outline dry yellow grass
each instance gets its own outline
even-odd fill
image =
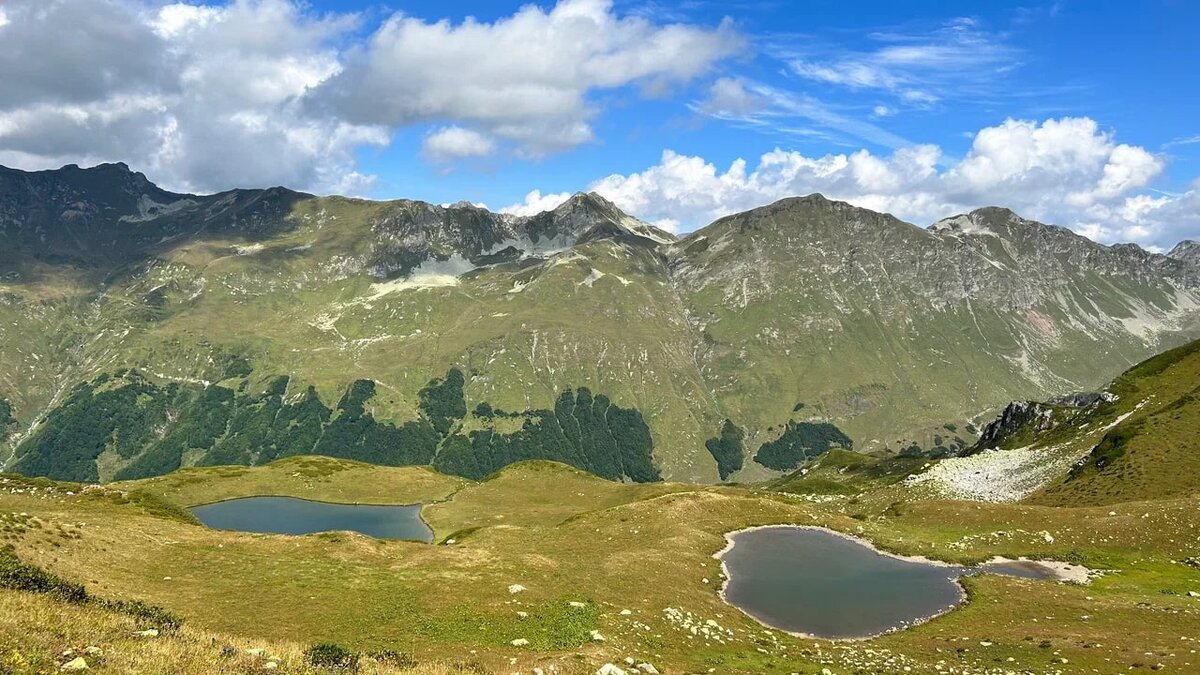
[[[1180,673],[1200,663],[1180,637],[1200,635],[1200,606],[1186,591],[1200,589],[1200,575],[1180,561],[1195,553],[1200,501],[1184,499],[1085,510],[924,500],[897,505],[841,496],[822,503],[752,490],[667,484],[643,486],[605,483],[556,464],[514,465],[492,480],[468,486],[425,511],[441,533],[460,532],[454,546],[385,541],[344,533],[294,537],[221,532],[153,515],[137,504],[79,495],[0,493],[0,513],[29,512],[41,525],[9,540],[23,559],[80,582],[101,597],[143,599],[185,616],[188,629],[241,636],[249,642],[336,642],[363,653],[385,648],[410,653],[423,663],[475,662],[487,672],[513,673],[554,666],[564,673],[592,673],[604,662],[649,661],[665,672],[813,672],[829,666],[834,673],[934,672],[940,663],[963,673],[986,673],[997,667],[1022,672],[1106,672],[1161,663]],[[725,544],[723,533],[748,526],[777,523],[815,524],[859,534],[897,551],[953,560],[976,560],[994,555],[1071,558],[1095,568],[1118,570],[1085,587],[994,577],[971,579],[971,603],[921,627],[865,642],[833,646],[768,630],[719,600],[720,569],[711,556]],[[723,644],[696,636],[669,618],[666,608],[677,608],[733,631]],[[200,488],[192,487],[188,498],[207,500]],[[590,630],[600,630],[605,642],[591,641]],[[528,590],[511,595],[509,584],[520,584]],[[526,648],[511,645],[515,639],[531,640]],[[42,649],[62,650],[52,639]]]

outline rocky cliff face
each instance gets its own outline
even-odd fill
[[[611,203],[595,194],[578,193],[553,210],[528,217],[516,217],[493,213],[466,203],[443,207],[420,202],[403,200],[384,204],[370,222],[374,239],[370,259],[371,274],[384,277],[407,276],[415,272],[460,274],[484,265],[546,257],[586,242],[608,239],[624,241],[653,248],[662,240],[652,238],[652,227],[625,215]]]
[[[1166,256],[1196,268],[1200,267],[1200,242],[1189,240],[1185,240],[1176,245]]]
[[[217,383],[235,375],[247,383],[284,375],[333,402],[357,379],[378,382],[373,415],[399,425],[415,418],[420,387],[452,366],[462,369],[468,408],[482,402],[510,412],[541,409],[561,391],[586,386],[643,415],[654,438],[654,458],[666,479],[716,480],[718,467],[704,445],[729,421],[744,432],[744,466],[733,480],[768,475],[752,458],[763,443],[780,441],[791,429],[820,428],[848,436],[859,451],[962,447],[976,441],[971,427],[1015,399],[1036,400],[1097,387],[1132,363],[1200,332],[1199,274],[1184,252],[1163,257],[1132,246],[1105,247],[1063,229],[1026,220],[1004,209],[983,209],[924,228],[812,194],[725,218],[679,240],[629,216],[597,195],[578,194],[554,210],[521,219],[461,204],[444,207],[406,200],[381,202],[306,195],[277,188],[202,196],[167,193],[121,165],[33,173],[0,170],[0,398],[11,400],[23,429],[61,403],[74,385],[128,367],[160,382]]]

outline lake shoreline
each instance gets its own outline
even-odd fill
[[[902,555],[880,548],[868,539],[819,525],[783,523],[779,524],[752,526],[723,533],[727,544],[711,556],[720,562],[723,579],[718,595],[723,603],[741,612],[763,626],[798,638],[836,642],[855,642],[873,639],[921,625],[946,614],[963,605],[970,597],[961,581],[962,577],[982,573],[1001,574],[987,569],[984,566],[1026,563],[1052,575],[1048,580],[1060,583],[1088,584],[1092,570],[1085,567],[1060,561],[1046,560],[1034,560],[1022,557],[1016,559],[997,556],[977,565],[961,565],[917,555]],[[736,547],[736,537],[745,533],[768,529],[805,530],[821,532],[858,544],[878,555],[905,562],[961,571],[958,575],[950,579],[958,591],[958,598],[955,602],[936,612],[909,620],[883,631],[860,636],[830,637],[784,629],[771,625],[751,612],[730,602],[727,596],[727,589],[733,578],[724,557]]]

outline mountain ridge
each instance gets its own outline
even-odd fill
[[[23,430],[57,407],[74,385],[123,369],[135,369],[158,382],[219,383],[256,395],[284,375],[332,405],[356,379],[376,382],[375,416],[399,427],[419,419],[418,390],[453,367],[463,370],[468,408],[484,402],[530,419],[560,392],[584,386],[645,417],[664,479],[747,480],[779,474],[754,460],[760,446],[801,448],[804,434],[850,439],[864,453],[918,449],[934,455],[975,443],[971,432],[946,433],[942,427],[973,428],[1014,399],[1038,400],[1099,386],[1132,363],[1200,333],[1200,293],[1196,270],[1170,257],[1124,247],[1108,247],[995,207],[961,214],[928,228],[818,195],[792,198],[723,218],[679,239],[629,216],[598,194],[577,193],[555,209],[530,216],[499,215],[475,206],[311,196],[278,188],[198,197],[140,190],[143,179],[117,164],[99,169],[66,169],[66,179],[30,197],[12,186],[27,180],[22,171],[0,174],[0,395],[10,401]],[[468,415],[465,427],[511,433],[519,419]],[[727,421],[743,439],[740,465],[716,439]],[[37,180],[54,183],[55,172],[40,172]]]

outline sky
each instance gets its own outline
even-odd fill
[[[923,225],[985,205],[1006,206],[1028,218],[1064,225],[1103,243],[1132,241],[1162,252],[1184,238],[1200,238],[1200,39],[1200,4],[1189,0],[1002,2],[698,0],[565,0],[533,3],[336,0],[242,0],[172,3],[150,0],[0,0],[0,165],[31,170],[122,161],[169,190],[196,192],[277,185],[318,193],[450,203],[464,200],[516,214],[551,209],[575,191],[595,190],[639,218],[678,232],[692,231],[724,215],[815,191]]]

